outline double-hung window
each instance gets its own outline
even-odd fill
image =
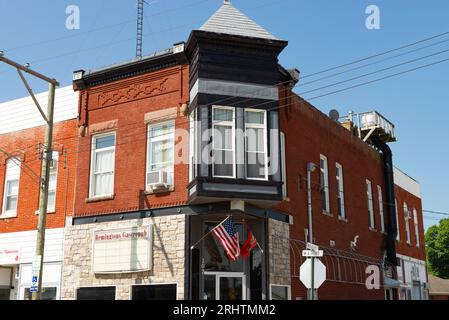
[[[58,154],[57,152],[53,152],[52,156],[52,160],[50,168],[49,179],[48,201],[47,204],[47,212],[55,212],[56,196],[57,182],[58,160]]]
[[[146,180],[147,190],[151,189],[152,186],[159,183],[165,183],[169,186],[173,186],[174,174],[174,146],[175,124],[174,120],[158,123],[148,125],[148,131],[147,156],[147,171]]]
[[[336,163],[336,177],[337,191],[338,209],[338,213],[339,217],[344,218],[342,219],[346,218],[345,210],[344,193],[343,171],[343,170],[342,166],[338,163]]]
[[[411,242],[410,229],[410,212],[406,203],[405,202],[403,207],[404,209],[405,231],[406,231],[406,240],[407,244],[410,244]]]
[[[6,164],[5,185],[4,189],[3,202],[2,213],[1,217],[15,217],[17,214],[18,194],[19,190],[20,168],[20,161],[16,158],[12,158],[7,160]]]
[[[213,106],[212,110],[213,116],[212,126],[213,150],[213,177],[235,178],[236,173],[235,164],[235,109],[232,107]]]
[[[114,188],[114,179],[115,157],[115,144],[116,136],[114,132],[112,133],[101,134],[93,136],[92,143],[91,175],[90,192],[90,198],[96,197],[112,196]]]
[[[374,209],[373,202],[373,198],[372,185],[370,180],[366,180],[366,184],[367,202],[368,206],[369,222],[369,226],[371,229],[375,229]]]
[[[419,228],[418,219],[417,210],[415,209],[413,209],[413,213],[414,227],[415,231],[416,245],[418,247],[420,246],[419,233]]]
[[[267,155],[267,129],[266,110],[245,109],[245,147],[246,169],[246,179],[263,180],[268,180]]]
[[[328,163],[327,159],[324,155],[320,155],[320,177],[321,189],[322,207],[324,212],[329,213],[330,213],[330,209],[329,190],[328,167]]]
[[[384,233],[385,231],[384,213],[383,206],[383,199],[382,190],[381,186],[378,185],[377,187],[378,195],[378,200],[379,212],[380,220],[381,232]]]

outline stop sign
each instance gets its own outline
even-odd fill
[[[314,288],[317,289],[323,284],[326,279],[326,267],[319,259],[315,258],[314,261]],[[312,286],[312,276],[311,272],[312,268],[312,259],[308,259],[300,266],[300,281],[304,284],[306,288],[310,289]]]

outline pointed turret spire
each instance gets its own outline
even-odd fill
[[[199,30],[218,33],[265,39],[274,40],[279,40],[243,13],[234,7],[229,0],[224,0],[223,4]]]

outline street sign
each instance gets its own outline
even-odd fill
[[[319,250],[319,246],[308,242],[307,244],[306,242],[306,249],[314,251],[318,251]]]
[[[323,284],[326,279],[326,267],[319,259],[315,258],[314,261],[314,288],[317,289]],[[306,259],[306,261],[301,265],[300,270],[300,280],[308,289],[312,288],[312,259]]]
[[[302,256],[305,257],[323,257],[323,250],[316,250],[318,251],[310,250],[303,250],[302,252]]]
[[[32,279],[30,289],[30,293],[34,293],[39,291],[38,283],[39,281],[40,261],[41,263],[42,256],[38,255],[39,256],[34,256],[32,262]]]

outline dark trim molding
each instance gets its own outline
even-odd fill
[[[109,222],[130,220],[173,215],[183,214],[187,216],[196,215],[202,215],[222,213],[226,213],[231,211],[229,201],[225,202],[222,202],[210,204],[194,205],[170,207],[151,209],[136,211],[126,211],[118,213],[102,215],[97,215],[78,217],[73,217],[72,221],[72,225],[78,225]],[[262,218],[268,218],[287,223],[289,222],[289,215],[275,210],[259,208],[248,204],[246,204],[244,213]]]

